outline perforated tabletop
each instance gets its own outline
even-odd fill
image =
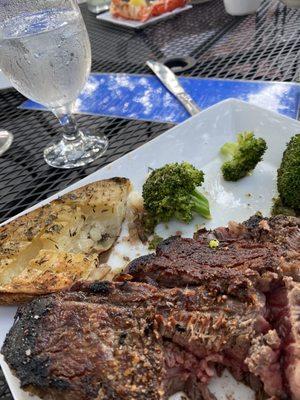
[[[92,45],[93,56],[92,71],[105,72],[150,73],[144,63],[149,59],[188,58],[190,68],[178,74],[199,77],[206,77],[292,81],[300,80],[300,10],[287,9],[281,2],[264,0],[258,14],[245,17],[232,17],[226,14],[221,0],[213,0],[207,4],[195,5],[192,10],[137,32],[103,25],[83,5],[82,10],[89,32]],[[171,125],[92,116],[78,116],[79,125],[100,129],[108,136],[110,143],[108,151],[101,159],[85,168],[69,171],[52,169],[45,164],[42,154],[43,149],[58,132],[59,124],[50,113],[20,110],[16,108],[25,99],[13,89],[0,90],[0,127],[11,131],[15,137],[12,147],[0,159],[0,223],[14,215],[82,178],[164,132]],[[0,371],[0,400],[12,399]]]

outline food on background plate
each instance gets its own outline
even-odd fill
[[[221,154],[229,159],[222,165],[221,169],[224,179],[228,181],[236,181],[250,174],[255,168],[257,164],[261,161],[264,154],[267,149],[266,143],[264,139],[255,137],[253,132],[245,132],[237,135],[237,141],[225,143],[220,150]]]
[[[152,171],[143,186],[143,193],[144,207],[146,212],[145,219],[145,225],[151,231],[159,222],[167,222],[174,218],[187,223],[190,223],[196,213],[210,220],[211,217],[208,199],[196,188],[202,185],[204,178],[204,173],[187,162],[180,163],[171,163]]]
[[[10,304],[27,300],[35,296],[52,292],[69,287],[79,279],[102,279],[110,269],[106,266],[99,263],[98,255],[110,249],[119,235],[126,210],[127,197],[131,189],[130,180],[123,178],[113,178],[96,182],[73,191],[42,207],[17,218],[11,222],[0,227],[0,304]]]
[[[177,8],[183,7],[187,4],[187,0],[123,0],[111,0],[111,6],[110,11],[113,16],[131,20],[145,21],[152,17],[158,16],[167,12],[172,11]]]
[[[170,394],[183,390],[193,400],[214,400],[207,386],[213,376],[228,368],[236,379],[246,382],[255,390],[275,399],[300,400],[299,373],[300,369],[299,338],[300,278],[300,219],[282,216],[268,219],[257,214],[242,224],[233,223],[210,231],[203,229],[196,233],[194,239],[170,238],[159,245],[155,254],[142,257],[130,263],[124,274],[117,276],[114,282],[79,282],[69,290],[36,299],[19,309],[15,323],[5,341],[2,351],[8,364],[20,380],[23,388],[46,399],[90,400],[99,398],[106,399],[166,400]],[[210,240],[218,240],[219,246],[213,249],[209,246]]]

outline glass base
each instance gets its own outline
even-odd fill
[[[48,164],[53,167],[67,169],[79,167],[89,164],[99,158],[106,150],[108,146],[108,140],[105,135],[99,134],[84,130],[80,130],[79,138],[73,141],[69,141],[63,138],[59,141],[53,142],[44,150],[44,158],[47,163]]]
[[[13,135],[9,132],[4,130],[0,130],[0,156],[7,150],[8,150],[12,143],[13,139]]]

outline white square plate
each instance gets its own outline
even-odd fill
[[[149,168],[157,168],[168,162],[180,161],[187,161],[204,170],[206,176],[204,185],[210,202],[213,219],[205,224],[209,228],[226,225],[229,220],[243,221],[259,210],[265,215],[269,215],[273,197],[276,193],[276,171],[280,164],[284,148],[291,136],[300,132],[300,122],[291,119],[253,105],[236,100],[230,99],[217,104],[180,124],[143,146],[87,177],[47,200],[38,204],[34,208],[46,203],[66,192],[100,179],[116,176],[125,176],[131,179],[136,189],[140,190],[147,174]],[[268,148],[263,161],[258,165],[253,174],[235,183],[225,182],[222,178],[220,171],[222,160],[219,154],[220,147],[227,141],[234,140],[237,133],[247,130],[254,131],[256,135],[264,138],[267,142]],[[228,398],[249,400],[254,398],[253,391],[225,376],[221,379],[215,379],[210,385],[218,400],[224,400]],[[168,229],[160,226],[157,232],[166,237],[172,235],[178,230],[182,231],[184,236],[192,236],[196,225],[206,222],[199,217],[195,219],[193,224],[187,225],[176,223],[170,223]],[[12,323],[16,307],[0,307],[0,347]],[[0,362],[7,379],[15,400],[35,400],[23,392],[19,387],[18,380],[12,376],[5,362],[1,358]],[[139,253],[146,252],[146,248],[140,249],[133,248],[120,250],[134,257]]]
[[[145,21],[141,21],[129,20],[115,17],[111,15],[110,11],[100,14],[96,17],[98,20],[115,25],[117,25],[128,28],[135,29],[141,29],[149,25],[151,25],[159,21],[167,19],[188,10],[192,8],[192,5],[186,5],[186,6],[174,9],[173,11],[165,13],[155,17],[153,17]]]

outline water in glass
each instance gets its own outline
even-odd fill
[[[107,146],[107,139],[102,135],[97,135],[78,129],[74,119],[70,114],[72,101],[75,101],[85,84],[91,68],[91,50],[88,34],[79,8],[74,0],[13,0],[0,7],[0,68],[11,81],[15,88],[27,97],[50,108],[59,119],[64,131],[63,138],[58,142],[53,143],[45,149],[44,156],[47,162],[54,167],[69,168],[81,166],[93,161],[105,151]]]
[[[57,10],[47,10],[33,14],[17,16],[9,20],[2,30],[2,37],[0,49],[0,67],[19,92],[32,99],[51,108],[62,106],[74,100],[83,88],[90,70],[91,60],[91,51],[87,32],[82,19],[76,10]]]

